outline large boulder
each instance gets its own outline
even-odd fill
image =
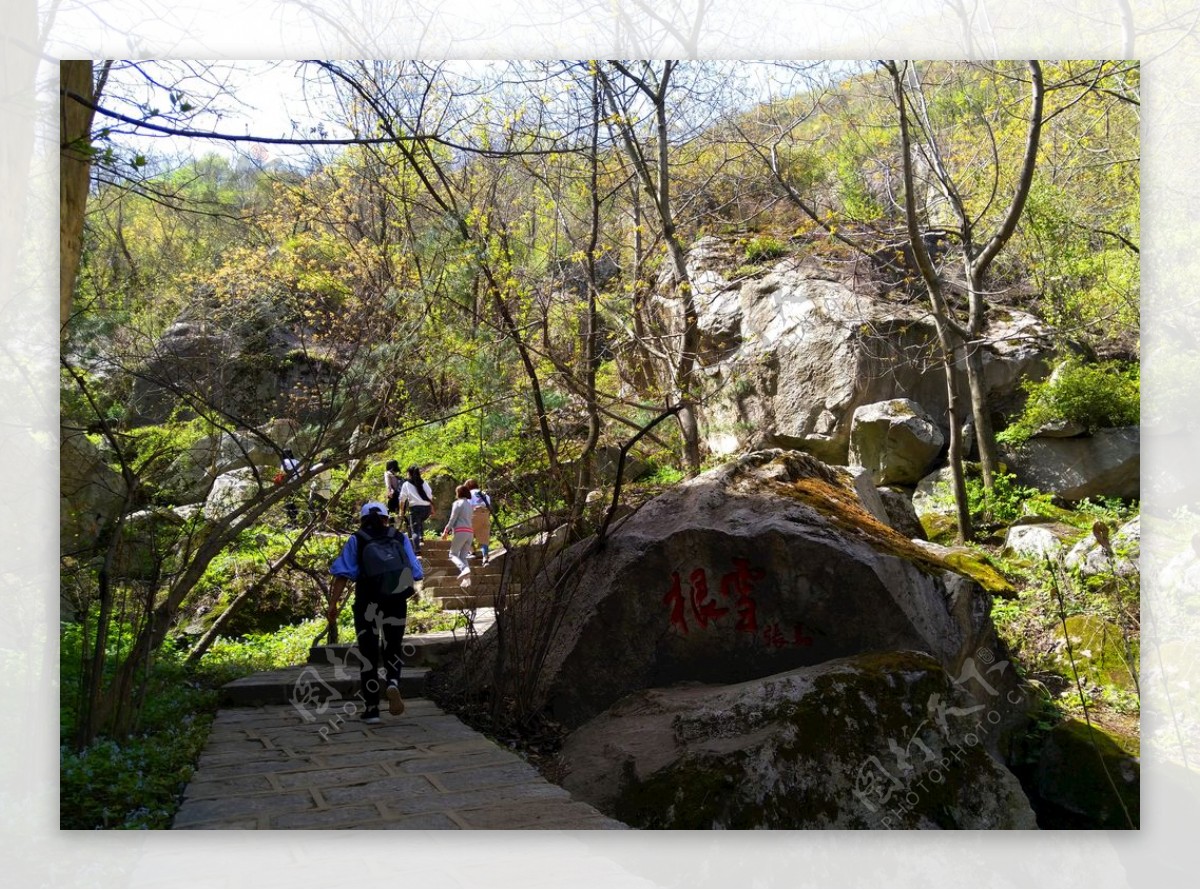
[[[735,683],[867,652],[913,650],[927,653],[955,677],[966,659],[981,649],[999,649],[990,620],[990,597],[979,585],[962,579],[936,554],[928,553],[864,509],[849,474],[796,451],[754,453],[683,483],[648,503],[613,532],[598,552],[587,542],[567,550],[551,568],[573,567],[568,581],[556,583],[549,573],[524,586],[520,600],[508,606],[509,626],[522,632],[505,636],[511,646],[527,646],[546,630],[545,652],[527,699],[567,726],[578,726],[632,691],[684,682]],[[505,650],[506,659],[528,655]],[[476,663],[487,673],[485,658]]]
[[[319,401],[311,396],[335,385],[343,365],[334,350],[315,346],[311,340],[281,322],[280,309],[265,298],[238,301],[237,310],[203,294],[157,340],[136,374],[129,404],[129,418],[133,423],[162,423],[190,399],[199,399],[227,416],[242,418],[252,424],[263,423],[273,417],[295,414],[301,421],[328,419]]]
[[[711,236],[697,241],[687,260],[694,291],[700,336],[699,363],[713,393],[705,402],[702,427],[709,448],[720,455],[754,447],[797,448],[835,464],[846,464],[854,410],[863,405],[902,397],[922,404],[947,437],[945,382],[933,366],[938,343],[931,316],[920,302],[906,302],[879,287],[846,279],[845,273],[825,268],[812,259],[782,259],[762,277],[733,282],[728,275],[740,262],[730,246]],[[1008,309],[992,314],[983,351],[985,386],[995,412],[1008,413],[1019,409],[1023,399],[1019,381],[1044,377],[1048,373],[1053,347],[1047,329],[1031,315]],[[678,317],[678,306],[667,306],[669,316]]]
[[[1091,435],[1066,438],[1052,437],[1036,437],[1029,440],[1019,449],[1005,455],[1005,460],[1020,483],[1071,501],[1101,497],[1140,498],[1140,440],[1138,427],[1103,429]]]
[[[927,537],[913,503],[911,492],[896,487],[880,486],[878,492],[888,517],[889,524],[902,534],[913,539],[923,539]]]
[[[252,468],[244,468],[218,476],[214,482],[203,507],[204,516],[210,520],[219,520],[231,514],[247,503],[259,496],[262,492],[262,476]]]
[[[1023,521],[1010,526],[1006,532],[1003,548],[1005,554],[1041,561],[1048,557],[1053,558],[1060,556],[1080,535],[1079,530],[1067,524],[1053,521]]]
[[[853,412],[850,438],[849,463],[869,469],[876,484],[915,484],[923,478],[930,465],[940,452],[945,441],[943,434],[919,405],[908,399],[895,399],[861,406]]]
[[[845,658],[733,685],[689,685],[634,693],[569,735],[561,751],[562,784],[575,795],[635,827],[684,829],[909,828],[1009,829],[1035,827],[1034,815],[1016,777],[986,751],[981,728],[1012,706],[999,696],[968,699],[935,658],[914,652],[884,652]]]
[[[109,466],[101,449],[91,442],[81,431],[64,427],[61,432],[60,451],[60,549],[65,556],[94,548],[102,531],[110,527],[127,503],[128,493],[123,477]]]

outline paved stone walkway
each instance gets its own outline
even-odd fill
[[[172,827],[178,829],[314,829],[318,828],[457,829],[615,829],[626,828],[543,778],[533,767],[425,699],[408,699],[405,714],[393,718],[384,711],[382,724],[367,725],[351,715],[342,722],[333,706],[316,721],[308,723],[297,708],[286,704],[221,709]]]

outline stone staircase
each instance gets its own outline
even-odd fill
[[[471,559],[470,586],[463,587],[457,575],[458,570],[449,559],[449,541],[426,538],[422,558],[425,580],[418,583],[419,597],[437,603],[442,610],[468,612],[470,621],[468,629],[405,636],[403,646],[404,667],[401,678],[401,692],[407,698],[423,696],[427,673],[456,655],[472,635],[484,633],[494,622],[494,606],[499,590],[506,557],[501,548],[484,567],[479,559]],[[259,673],[227,683],[221,690],[221,702],[226,705],[259,706],[311,700],[328,701],[353,698],[359,687],[359,670],[353,642],[312,646],[306,665]],[[505,596],[517,592],[517,586],[510,583]]]
[[[469,610],[495,607],[507,555],[501,546],[493,549],[488,565],[484,566],[479,558],[468,560],[471,567],[468,587],[462,587],[462,580],[457,577],[458,569],[449,559],[449,541],[427,537],[423,545],[422,560],[425,578],[419,588],[422,599],[431,599],[445,610]],[[506,590],[505,596],[519,594],[519,586],[510,582]]]

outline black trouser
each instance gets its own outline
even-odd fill
[[[407,598],[401,594],[380,597],[376,599],[356,594],[352,608],[359,652],[364,660],[361,673],[361,692],[367,709],[378,708],[381,689],[378,673],[380,662],[380,642],[376,624],[382,617],[383,659],[387,683],[399,683],[402,664],[402,643],[407,614]]]
[[[420,551],[423,541],[425,521],[429,519],[432,508],[428,505],[411,505],[409,511],[411,532],[410,536],[415,550]]]

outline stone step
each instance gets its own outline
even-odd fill
[[[457,578],[459,568],[450,563],[444,565],[425,563],[422,568],[426,581],[438,578]],[[504,575],[503,567],[490,564],[486,566],[480,566],[471,562],[470,566],[471,570],[470,574],[472,578],[485,577],[499,579]]]
[[[402,644],[404,667],[436,667],[454,657],[463,647],[469,635],[467,627],[451,631],[444,631],[406,636]],[[335,665],[347,666],[356,671],[357,649],[353,641],[334,644],[327,644],[310,647],[308,660],[310,664]],[[476,634],[482,634],[494,624],[494,612],[489,609],[483,609],[473,619],[473,629]]]
[[[466,610],[488,608],[493,610],[496,606],[497,594],[490,592],[484,592],[470,593],[475,589],[471,587],[456,594],[450,594],[435,596],[434,601],[444,610]],[[515,595],[510,593],[505,596]]]
[[[222,706],[254,706],[291,704],[304,713],[315,713],[337,708],[337,702],[352,702],[356,700],[360,682],[359,670],[340,665],[323,664],[309,664],[259,673],[227,683],[220,689],[219,702]],[[429,667],[406,668],[401,673],[400,690],[405,699],[424,696]]]

